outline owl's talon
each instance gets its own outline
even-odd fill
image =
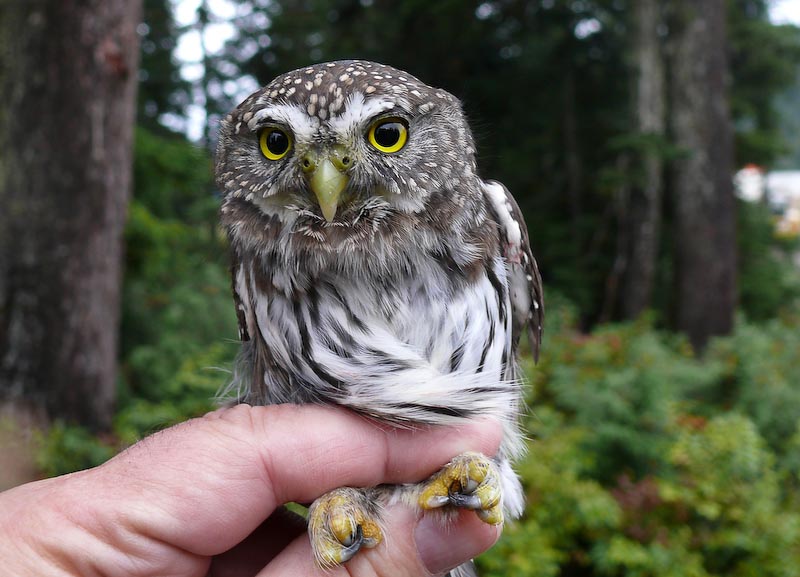
[[[495,525],[501,525],[504,521],[502,506],[496,504],[496,506],[483,510],[476,510],[477,516],[483,521],[488,524]]]
[[[324,568],[329,568],[348,562],[361,548],[371,548],[377,546],[383,538],[374,506],[362,490],[345,487],[329,492],[315,501],[309,510],[308,529],[313,552],[318,565]]]
[[[480,453],[465,453],[455,458],[423,484],[418,500],[420,507],[427,510],[448,506],[474,510],[484,522],[495,525],[503,524],[502,495],[499,473],[493,461]]]
[[[476,495],[460,493],[456,492],[449,495],[449,502],[454,506],[460,508],[479,510],[483,507],[479,497]]]
[[[353,557],[361,548],[364,540],[363,537],[363,531],[360,525],[356,526],[355,534],[348,536],[342,544],[345,546],[341,551],[339,557],[340,559],[339,563],[344,563]]]

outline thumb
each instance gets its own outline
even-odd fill
[[[501,528],[482,523],[472,511],[459,511],[446,521],[440,511],[430,512],[421,517],[401,503],[387,507],[384,514],[385,540],[373,549],[363,549],[343,567],[337,567],[331,570],[323,570],[316,566],[308,538],[305,534],[298,538],[257,575],[260,577],[293,577],[297,575],[317,577],[415,577],[444,574],[457,566],[467,562],[493,545],[500,535]]]

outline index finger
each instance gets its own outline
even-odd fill
[[[93,471],[98,478],[86,477],[81,482],[93,484],[80,494],[90,496],[104,493],[98,486],[113,489],[121,520],[140,533],[198,555],[215,555],[230,549],[258,527],[276,507],[288,501],[308,502],[339,486],[369,486],[385,483],[417,482],[427,477],[454,456],[469,449],[494,455],[501,439],[500,425],[487,423],[466,423],[462,426],[404,430],[382,427],[345,410],[312,406],[283,405],[263,407],[240,406],[223,409],[156,434]],[[91,509],[89,497],[86,504]]]

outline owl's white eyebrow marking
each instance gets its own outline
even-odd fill
[[[248,126],[251,131],[255,131],[258,127],[266,121],[270,120],[285,124],[294,132],[296,138],[308,140],[312,139],[319,128],[320,122],[317,117],[309,115],[304,107],[296,104],[276,104],[267,106],[255,112],[253,116],[248,123]]]
[[[328,124],[332,131],[338,133],[345,133],[354,127],[359,125],[381,113],[398,108],[404,108],[402,99],[371,98],[367,100],[361,92],[354,92],[346,100],[342,114],[329,120]]]

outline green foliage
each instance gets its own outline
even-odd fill
[[[777,238],[775,234],[774,217],[766,206],[762,204],[740,202],[738,208],[739,289],[741,306],[747,317],[753,320],[761,321],[775,317],[781,310],[792,306],[800,297],[800,272],[793,263],[794,253],[798,248],[796,240]]]
[[[532,412],[526,425],[532,436],[527,457],[518,466],[528,499],[524,518],[506,528],[499,544],[478,560],[485,575],[539,576],[574,575],[663,577],[794,576],[800,563],[800,518],[797,450],[800,446],[800,377],[793,359],[800,348],[800,317],[795,313],[761,326],[740,322],[734,336],[715,341],[703,360],[693,358],[685,340],[653,330],[648,322],[604,326],[585,336],[567,325],[574,315],[569,306],[551,305],[548,312],[560,327],[556,334],[549,332],[540,367],[524,362],[533,379]]]
[[[716,404],[724,404],[744,413],[758,426],[760,433],[767,441],[771,449],[781,455],[788,455],[791,451],[793,437],[800,422],[800,374],[797,370],[797,355],[800,350],[800,318],[796,309],[781,319],[775,319],[760,325],[741,323],[733,336],[714,343],[709,356],[724,366],[723,376],[712,390],[714,397],[710,399]]]
[[[134,197],[158,218],[178,220],[185,224],[216,224],[218,201],[211,192],[212,165],[207,151],[189,143],[180,136],[159,136],[144,128],[138,128],[135,134],[134,163],[133,169],[134,183]]]
[[[779,129],[787,150],[775,163],[774,169],[793,170],[800,166],[800,107],[798,103],[800,99],[800,67],[798,67],[794,83],[788,90],[782,92],[776,97],[775,104],[776,114],[781,120]]]
[[[59,475],[95,466],[107,460],[116,453],[116,448],[89,433],[86,429],[61,423],[54,423],[40,441],[36,459],[38,468],[47,476]]]
[[[225,240],[217,226],[217,201],[210,189],[210,162],[204,152],[181,140],[159,137],[140,129],[137,134],[135,164],[135,196],[130,208],[126,232],[127,262],[123,301],[122,332],[123,380],[130,394],[155,402],[169,399],[178,375],[195,358],[213,358],[216,363],[226,364],[235,353],[235,347],[231,345],[224,360],[217,349],[226,340],[236,338],[235,317],[231,300]],[[224,382],[224,377],[220,376],[218,386]]]
[[[770,452],[753,422],[741,415],[729,414],[715,417],[699,430],[682,430],[669,453],[669,462],[677,469],[676,481],[662,483],[660,493],[666,505],[682,512],[693,531],[692,547],[703,554],[706,568],[713,574],[736,576],[778,575],[793,576],[800,560],[800,515],[797,511],[785,510],[774,455]]]
[[[714,363],[699,364],[691,355],[690,349],[683,341],[655,332],[647,319],[636,323],[604,326],[588,337],[567,330],[548,339],[547,354],[541,365],[539,380],[543,381],[533,402],[547,402],[566,414],[579,426],[591,428],[592,434],[582,442],[589,452],[603,455],[603,460],[593,467],[594,476],[605,481],[609,481],[624,470],[638,475],[657,467],[667,439],[666,435],[678,406],[690,391],[714,381],[718,376],[719,370]]]
[[[228,365],[239,347],[234,342],[219,342],[199,350],[184,359],[175,373],[171,374],[164,387],[158,391],[158,395],[150,398],[140,396],[132,398],[118,413],[115,419],[115,431],[125,444],[135,442],[144,435],[184,420],[188,417],[202,414],[213,408],[213,400],[221,385],[229,377]]]
[[[800,31],[794,26],[773,26],[766,17],[767,7],[765,2],[753,0],[729,0],[729,20],[732,76],[731,99],[732,114],[736,121],[736,146],[737,164],[754,163],[770,167],[786,149],[786,143],[781,134],[781,121],[773,102],[776,94],[792,86],[798,75],[797,63],[800,58]]]
[[[523,520],[508,526],[498,546],[481,558],[482,575],[491,576],[560,575],[560,566],[581,561],[580,557],[573,557],[571,552],[579,550],[581,543],[612,530],[620,524],[620,508],[610,494],[596,481],[586,478],[586,471],[594,467],[594,459],[591,453],[583,449],[584,440],[591,434],[586,429],[565,425],[563,416],[549,407],[534,411],[530,421],[535,440],[530,443],[529,454],[518,469],[523,479],[527,501],[527,507]]]

